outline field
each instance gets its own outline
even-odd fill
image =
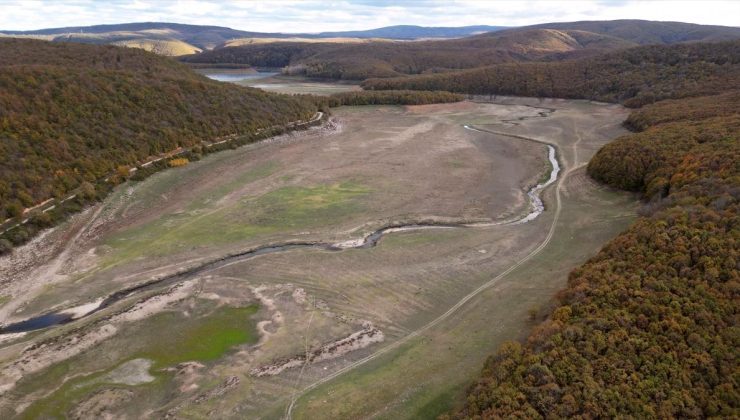
[[[243,85],[258,88],[272,92],[290,94],[304,94],[329,95],[336,93],[361,90],[359,84],[347,82],[330,82],[301,77],[302,76],[285,76],[277,75],[272,77],[255,79],[249,79],[238,82]]]
[[[564,286],[568,271],[592,255],[634,219],[635,197],[598,186],[585,175],[584,165],[598,148],[619,134],[627,111],[618,106],[577,101],[498,98],[496,103],[473,102],[407,107],[348,107],[335,109],[328,125],[214,155],[118,188],[107,200],[0,260],[0,276],[16,280],[0,284],[0,322],[7,324],[54,310],[76,314],[73,322],[37,331],[0,335],[0,414],[4,417],[86,416],[176,417],[279,418],[287,413],[296,418],[430,417],[452,408],[482,367],[486,356],[505,340],[523,338],[546,310],[555,292]],[[555,145],[561,172],[557,182],[543,192],[546,211],[531,222],[508,224],[529,212],[528,190],[550,175],[547,146],[525,137]],[[367,235],[383,227],[417,223],[459,225],[386,233],[375,247],[353,248]],[[318,244],[349,248],[340,251],[308,246],[246,258],[237,255],[267,244]],[[164,278],[169,279],[123,296],[101,310],[89,313],[105,297],[126,288]]]

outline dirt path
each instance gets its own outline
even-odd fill
[[[58,274],[66,262],[79,239],[85,234],[98,218],[104,207],[99,205],[88,221],[69,241],[68,243],[59,254],[46,264],[29,275],[28,279],[34,283],[22,296],[15,296],[13,300],[0,307],[0,320],[7,320],[12,314],[16,310],[26,302],[36,296],[47,287],[63,279],[66,276]]]
[[[316,381],[303,388],[300,392],[294,394],[285,412],[285,419],[292,419],[292,411],[298,399],[315,388],[331,380],[387,353],[397,348],[446,320],[468,302],[484,291],[497,283],[506,276],[524,264],[543,250],[551,241],[555,232],[562,208],[561,199],[561,190],[563,181],[576,167],[568,168],[567,162],[561,162],[565,174],[559,178],[556,184],[556,199],[554,216],[546,237],[534,250],[501,273],[465,296],[441,315],[427,324],[396,341],[363,358],[352,363],[323,378]],[[544,140],[500,132],[472,128],[476,130],[493,134],[542,143],[552,146],[560,156],[558,145]]]

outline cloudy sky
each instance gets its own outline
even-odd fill
[[[740,26],[740,1],[644,1],[630,0],[566,1],[402,0],[359,0],[327,1],[313,0],[297,1],[281,0],[259,1],[187,0],[0,0],[0,30],[26,30],[55,27],[150,21],[159,21],[226,26],[237,29],[266,32],[312,32],[363,29],[402,24],[433,26],[459,26],[479,24],[513,26],[560,21],[622,19],[626,18]]]

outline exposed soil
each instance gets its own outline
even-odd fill
[[[110,420],[120,418],[117,414],[114,414],[113,410],[120,408],[131,400],[135,394],[132,391],[118,388],[112,388],[99,391],[93,394],[74,408],[69,416],[74,419],[101,419]]]
[[[385,337],[382,331],[369,325],[368,327],[339,340],[324,345],[305,354],[298,355],[288,359],[277,361],[271,364],[255,368],[250,373],[258,377],[263,376],[273,376],[279,374],[287,369],[303,366],[305,364],[317,363],[339,357],[356,350],[364,348],[372,344],[384,341]]]
[[[147,359],[134,359],[124,363],[102,377],[100,381],[120,384],[132,386],[138,385],[150,382],[155,380],[155,377],[150,374],[149,371],[152,365],[152,361]]]

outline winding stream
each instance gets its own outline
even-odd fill
[[[136,294],[161,288],[182,282],[195,276],[236,263],[251,259],[258,256],[302,249],[313,249],[331,252],[338,252],[348,249],[366,249],[375,247],[384,235],[396,232],[446,228],[471,228],[504,225],[515,225],[530,222],[544,212],[544,204],[540,196],[543,190],[557,180],[560,170],[555,148],[550,144],[539,142],[547,145],[551,171],[548,180],[533,187],[527,192],[530,210],[527,214],[512,220],[495,222],[465,223],[440,223],[426,222],[390,225],[381,228],[359,239],[336,243],[318,242],[289,242],[266,245],[223,257],[186,270],[115,292],[102,300],[96,305],[87,304],[82,306],[44,314],[1,327],[0,334],[8,334],[33,331],[67,323],[90,315]],[[464,124],[464,129],[491,134],[485,131]],[[539,141],[514,135],[509,136],[534,141]],[[83,313],[78,310],[83,307],[87,308]]]

